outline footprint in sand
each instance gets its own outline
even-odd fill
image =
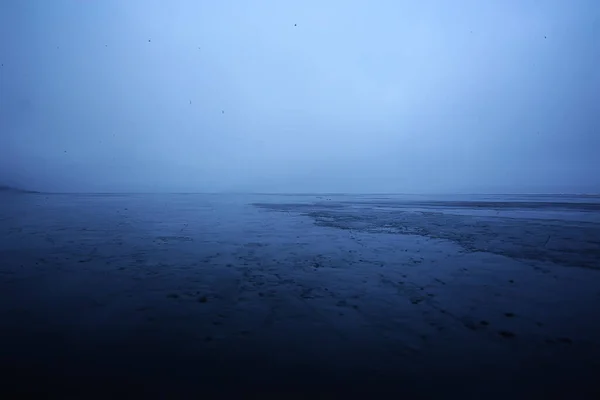
[[[516,336],[513,332],[507,331],[502,331],[498,332],[500,336],[501,336],[508,339],[513,338]]]

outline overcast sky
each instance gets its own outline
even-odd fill
[[[382,0],[221,0],[217,1],[101,0],[1,0],[0,13],[0,182],[40,190],[69,191],[182,191],[466,193],[471,192],[600,192],[600,3],[596,0],[422,0],[418,1]]]

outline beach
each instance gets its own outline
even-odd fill
[[[82,194],[0,193],[0,330],[3,335],[1,365],[7,383],[3,389],[27,392],[95,395],[91,390],[173,397],[225,396],[233,392],[289,395],[408,394],[413,398],[454,394],[493,397],[570,394],[577,398],[592,397],[600,363],[600,196],[521,195],[453,196],[369,195]]]

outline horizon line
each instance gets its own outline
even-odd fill
[[[408,192],[310,192],[257,192],[235,191],[50,191],[18,190],[23,193],[36,194],[67,194],[114,195],[118,194],[125,195],[175,194],[228,195],[267,195],[308,196],[312,195],[319,196],[337,196],[360,195],[375,195],[392,196],[396,195],[411,196],[438,196],[473,195],[508,196],[512,195],[519,196],[527,195],[534,196],[600,196],[600,192],[514,192],[434,192],[430,193]]]

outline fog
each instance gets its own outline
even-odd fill
[[[399,192],[404,193],[547,192],[600,192],[600,7],[595,0],[423,1],[217,1],[42,1],[5,0],[0,7],[0,183],[31,189],[64,192]]]

